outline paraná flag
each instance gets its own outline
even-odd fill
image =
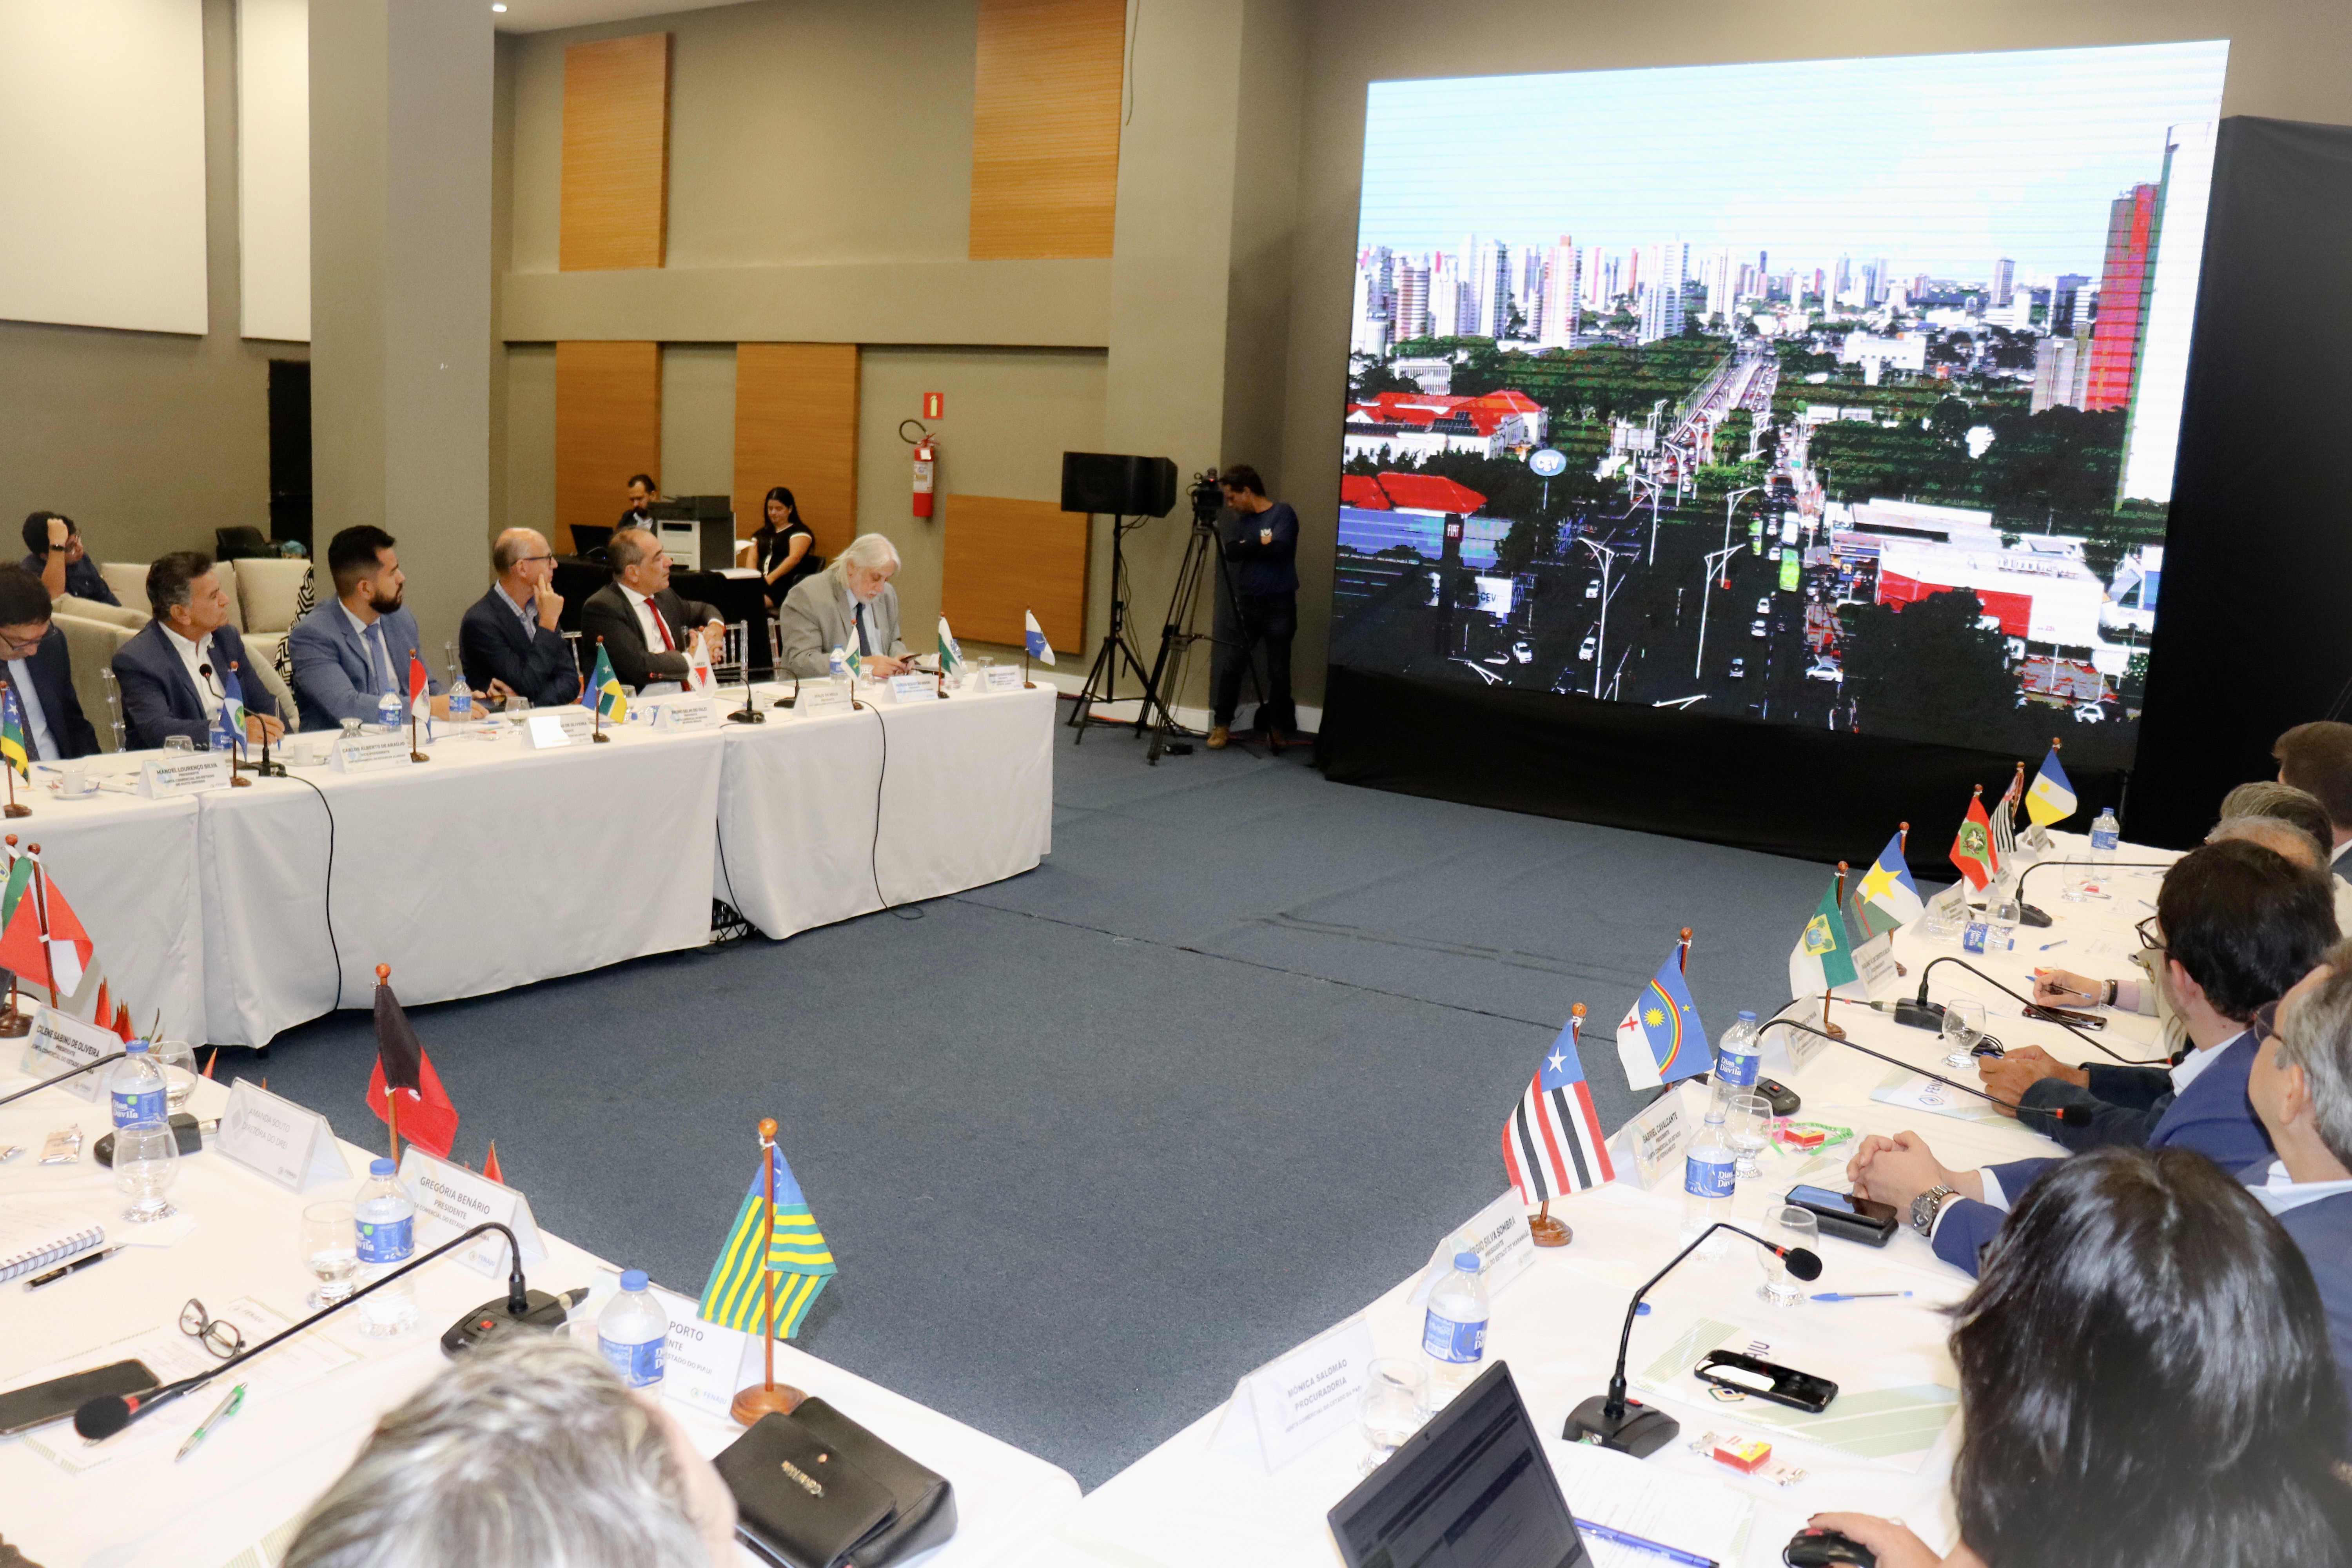
[[[1974,889],[1981,890],[1988,885],[1998,869],[1998,858],[1992,843],[1990,822],[1981,800],[1981,786],[1978,786],[1954,842],[1948,858]]]
[[[2038,826],[2047,827],[2074,816],[2077,808],[2077,797],[2060,762],[2057,745],[2054,742],[2027,794],[2025,804],[2028,816]]]
[[[1580,1004],[1546,1054],[1502,1133],[1503,1156],[1510,1181],[1524,1203],[1531,1205],[1612,1181],[1614,1173],[1577,1047],[1582,1012]]]
[[[943,677],[951,675],[965,663],[959,644],[952,635],[947,617],[942,614],[938,621],[938,658],[940,672]]]
[[[1024,610],[1024,646],[1028,655],[1049,666],[1055,664],[1055,654],[1033,612]]]
[[[1924,910],[1924,902],[1909,872],[1900,832],[1891,837],[1869,868],[1858,879],[1853,900],[1865,932],[1872,936],[1896,930],[1918,917]]]
[[[781,1150],[772,1150],[774,1186],[767,1191],[769,1145],[762,1142],[762,1163],[751,1182],[701,1296],[698,1314],[705,1321],[746,1332],[760,1333],[764,1298],[762,1273],[774,1273],[774,1333],[791,1339],[827,1280],[838,1271],[835,1260]],[[774,1226],[762,1266],[761,1250],[772,1209]]]
[[[223,703],[211,732],[214,749],[243,753],[247,743],[246,727],[247,712],[236,665],[232,661],[224,670],[221,677]]]
[[[21,776],[29,780],[29,760],[22,711],[13,682],[0,688],[0,757]]]
[[[1630,1088],[1654,1088],[1709,1070],[1713,1063],[1705,1030],[1683,978],[1678,942],[1630,1008],[1617,1030],[1617,1046]]]
[[[600,641],[590,681],[584,689],[582,701],[600,712],[605,721],[617,724],[625,722],[628,710],[627,696],[613,668],[608,654]]]
[[[367,1088],[368,1105],[378,1120],[389,1121],[388,1102],[391,1094],[400,1094],[398,1130],[404,1137],[438,1157],[447,1159],[460,1119],[386,980],[380,979],[374,994],[374,1026],[378,1052]]]
[[[1788,967],[1791,996],[1805,997],[1832,991],[1864,996],[1867,989],[1860,984],[1843,913],[1839,906],[1837,884],[1834,876],[1789,956]]]

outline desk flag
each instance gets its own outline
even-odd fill
[[[412,650],[407,677],[408,707],[412,717],[422,722],[430,719],[429,695],[430,680],[428,673],[417,653]]]
[[[1981,800],[1981,784],[1976,787],[1966,816],[1957,834],[1948,858],[1974,889],[1982,891],[1998,870],[1998,857],[1992,842],[1990,822]]]
[[[213,749],[240,753],[246,749],[247,710],[236,667],[232,662],[220,675],[223,703],[212,733]]]
[[[828,1279],[837,1272],[835,1262],[781,1150],[773,1150],[774,1189],[764,1193],[770,1168],[763,1158],[725,1240],[699,1302],[698,1315],[705,1321],[746,1332],[759,1334],[763,1300],[761,1244],[772,1211],[773,1230],[767,1247],[764,1272],[784,1276],[775,1281],[776,1315],[772,1331],[786,1339],[795,1337],[802,1321]]]
[[[22,711],[13,681],[0,688],[0,757],[21,776],[29,780],[29,759]]]
[[[938,622],[938,658],[940,672],[942,677],[951,676],[965,664],[960,646],[952,635],[947,617],[942,613]]]
[[[1580,1005],[1549,1047],[1502,1133],[1503,1155],[1509,1178],[1524,1204],[1533,1205],[1613,1180],[1614,1173],[1577,1048]]]
[[[697,693],[704,693],[715,689],[718,684],[706,641],[698,634],[691,638],[693,646],[686,684],[687,689]]]
[[[1905,926],[1924,912],[1924,902],[1907,868],[1901,833],[1893,836],[1868,869],[1858,879],[1853,900],[1865,936],[1873,936]]]
[[[9,835],[7,846],[9,866],[5,888],[0,888],[0,931],[5,931],[7,922],[13,920],[18,904],[32,878],[34,862],[28,855],[17,851],[14,846],[15,835]]]
[[[381,969],[374,996],[374,1026],[378,1054],[366,1090],[369,1107],[379,1121],[391,1121],[390,1095],[397,1092],[404,1097],[398,1110],[398,1131],[411,1142],[440,1158],[448,1158],[460,1119]]]
[[[2060,762],[2057,742],[2054,741],[2026,796],[2025,805],[2028,815],[2033,823],[2046,828],[2074,815],[2077,808],[2077,796]]]
[[[1618,1026],[1617,1047],[1631,1089],[1654,1088],[1709,1070],[1713,1064],[1705,1029],[1685,985],[1681,968],[1681,947],[1678,942]]]
[[[588,686],[583,689],[582,703],[599,711],[605,721],[616,724],[625,722],[628,708],[626,695],[611,664],[608,652],[599,642],[596,658]]]
[[[841,652],[845,671],[853,683],[861,678],[863,672],[864,656],[857,646],[853,643],[845,646]]]
[[[1833,877],[1818,907],[1806,924],[1789,957],[1788,967],[1791,996],[1810,997],[1832,991],[1866,997],[1867,989],[1860,984],[1843,913],[1839,906],[1837,879]]]
[[[1049,666],[1055,664],[1055,654],[1033,612],[1024,610],[1024,647],[1028,655]]]
[[[4,931],[0,929],[0,966],[15,973],[22,984],[52,991],[59,1007],[79,1021],[112,1027],[116,1000],[110,992],[92,942],[36,850],[28,847],[10,869],[9,888],[16,894]]]

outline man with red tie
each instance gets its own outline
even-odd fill
[[[719,612],[709,604],[685,600],[668,586],[672,565],[665,550],[649,531],[626,527],[614,532],[606,549],[616,580],[593,592],[583,603],[581,616],[582,655],[589,660],[600,637],[617,679],[635,690],[656,680],[684,681],[691,665],[691,640],[701,637],[715,663],[723,648],[724,623]]]

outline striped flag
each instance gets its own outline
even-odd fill
[[[763,1304],[763,1273],[775,1274],[775,1334],[792,1339],[826,1281],[837,1272],[835,1262],[782,1152],[762,1140],[763,1159],[730,1228],[700,1299],[698,1315],[705,1321],[746,1332],[758,1333]],[[763,1269],[760,1252],[771,1209],[773,1214],[773,1233]],[[762,1194],[770,1172],[764,1157],[773,1152],[773,1192]]]
[[[2017,847],[2014,828],[2015,812],[2023,785],[2023,765],[2021,762],[2017,766],[2011,784],[1993,809],[1990,825],[1997,866],[2015,859]]]
[[[1519,1103],[1502,1131],[1502,1151],[1509,1179],[1524,1203],[1531,1205],[1612,1181],[1614,1173],[1578,1051],[1578,1034],[1586,1009],[1578,1003],[1568,1022],[1539,1065]]]

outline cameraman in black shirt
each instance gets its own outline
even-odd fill
[[[1215,680],[1209,749],[1222,749],[1228,744],[1242,679],[1253,648],[1261,641],[1265,645],[1268,689],[1256,714],[1267,743],[1278,752],[1296,724],[1290,678],[1291,644],[1297,628],[1297,577],[1294,567],[1299,523],[1290,505],[1269,500],[1257,470],[1245,464],[1225,469],[1220,479],[1226,505],[1237,514],[1237,529],[1223,540],[1226,559],[1234,564],[1230,578],[1235,598],[1237,636]]]

